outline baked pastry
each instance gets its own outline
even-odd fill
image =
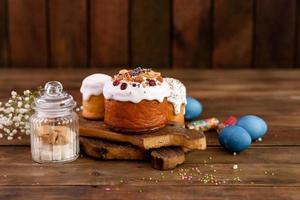
[[[182,125],[184,125],[184,119],[186,100],[186,88],[179,80],[172,78],[164,78],[164,81],[168,83],[170,88],[170,94],[167,99],[168,103],[167,110],[167,117],[168,123],[174,124],[175,123]]]
[[[82,85],[80,90],[82,94],[82,106],[83,104],[82,116],[88,119],[96,120],[103,119],[104,117],[104,98],[102,93],[105,82],[109,81],[112,79],[109,75],[101,74],[97,73],[99,74],[94,74],[87,77],[83,80]]]
[[[123,132],[141,133],[154,131],[165,126],[167,122],[166,112],[167,106],[167,97],[170,95],[169,86],[163,79],[160,73],[149,69],[144,69],[139,67],[133,70],[122,70],[114,76],[112,81],[106,83],[104,87],[103,92],[105,99],[105,116],[104,121],[106,125],[115,130]]]

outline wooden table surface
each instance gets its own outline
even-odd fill
[[[148,163],[141,162],[115,161],[100,161],[82,156],[74,162],[67,164],[52,164],[42,165],[32,162],[27,138],[9,141],[5,138],[0,140],[0,199],[74,199],[216,199],[300,199],[300,71],[272,70],[248,71],[229,70],[225,71],[163,70],[164,75],[178,78],[187,85],[188,95],[198,98],[202,103],[204,107],[202,118],[214,116],[223,119],[230,115],[256,114],[264,118],[269,126],[269,130],[262,142],[254,142],[250,148],[239,155],[234,156],[226,151],[218,144],[216,132],[206,133],[208,148],[204,151],[194,151],[188,154],[185,164],[172,171],[159,171],[152,169]],[[54,70],[42,71],[30,69],[17,70],[2,69],[0,73],[0,99],[5,100],[13,89],[20,91],[27,89],[33,89],[49,80],[60,80],[66,89],[80,102],[79,88],[82,80],[86,75],[98,71],[111,74],[115,71],[103,69],[83,70]],[[206,174],[219,180],[221,184],[209,183],[203,183],[203,178]],[[191,180],[183,180],[180,175],[184,173],[191,176]],[[238,170],[233,169],[233,164],[238,164]]]

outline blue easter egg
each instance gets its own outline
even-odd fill
[[[196,118],[200,115],[202,111],[202,107],[201,103],[197,100],[193,98],[188,96],[187,99],[187,103],[185,107],[185,116],[184,116],[186,120],[192,120]]]
[[[268,128],[266,123],[264,120],[257,116],[251,115],[246,115],[241,117],[240,117],[237,122],[237,125],[243,127],[250,135],[252,139],[252,140],[256,140],[259,138],[263,137],[267,131]]]
[[[229,151],[238,153],[248,148],[251,144],[251,138],[250,136],[245,129],[239,126],[233,125],[235,126],[230,126],[223,128],[219,135],[219,141],[222,146]]]

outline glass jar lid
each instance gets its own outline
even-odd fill
[[[39,109],[47,111],[56,111],[68,109],[73,109],[76,105],[76,103],[71,95],[63,91],[63,87],[61,83],[57,81],[50,81],[45,84],[44,89],[41,94],[41,95],[36,98],[32,106],[35,110]]]

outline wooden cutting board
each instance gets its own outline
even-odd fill
[[[152,168],[160,170],[165,170],[172,169],[181,164],[185,161],[185,155],[183,150],[179,147],[166,147],[155,149],[148,151],[134,146],[130,144],[113,142],[107,141],[102,139],[98,139],[85,137],[80,137],[81,148],[87,155],[95,158],[109,160],[113,159],[124,160],[145,160],[150,161]]]
[[[90,138],[84,137],[80,137],[81,150],[82,150],[89,156],[96,158],[109,160],[113,159],[124,160],[146,160],[147,155],[147,151],[136,147],[130,144],[112,142],[100,139]]]
[[[115,132],[106,127],[103,121],[95,121],[87,120],[81,117],[80,120],[80,136],[99,138],[111,141],[122,142],[129,143],[140,148],[148,150],[148,149],[172,146],[180,146],[184,148],[191,149],[195,149],[202,150],[206,149],[206,140],[203,132],[188,129],[177,126],[168,125],[161,129],[156,132],[143,134],[138,134],[134,135],[126,134]]]
[[[163,148],[153,149],[151,152],[150,156],[151,166],[155,169],[163,170],[167,170],[172,169],[181,164],[184,163],[185,159],[185,154],[183,150],[179,147],[161,147]]]

